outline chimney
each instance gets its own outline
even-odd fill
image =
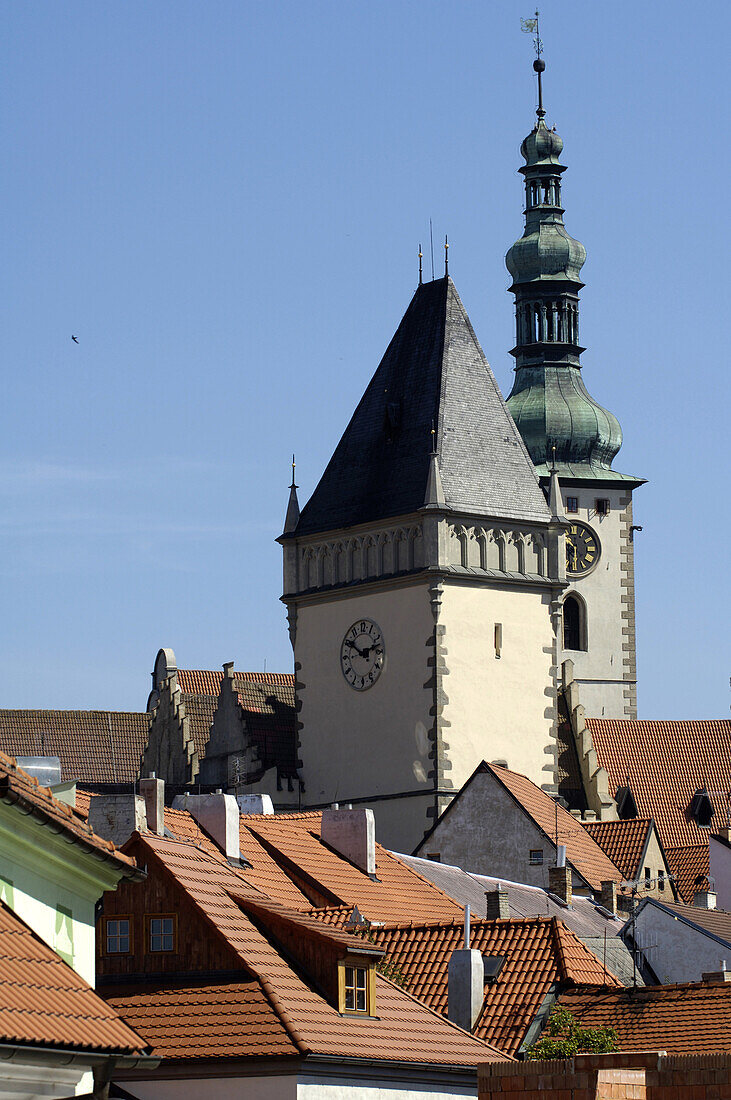
[[[617,913],[617,883],[611,880],[601,881],[600,905],[606,910],[610,912],[616,917]]]
[[[558,897],[561,902],[568,906],[572,904],[572,877],[571,868],[559,863],[558,866],[549,868],[549,883],[548,888],[550,893]],[[559,859],[560,857],[560,849],[564,846],[559,846]]]
[[[597,816],[596,811],[588,809],[583,812],[582,819],[585,822],[594,822],[597,820]]]
[[[154,772],[147,778],[141,779],[139,785],[141,794],[144,799],[146,815],[147,830],[159,836],[164,836],[164,794],[165,784],[163,780],[157,779]]]
[[[731,971],[727,970],[726,959],[720,959],[720,971],[716,972],[702,973],[702,981],[706,984],[722,984],[731,983]]]
[[[271,796],[267,794],[238,794],[236,798],[240,813],[243,814],[255,814],[270,815],[274,814],[274,810]]]
[[[717,893],[709,888],[697,890],[694,894],[693,901],[693,906],[699,908],[712,910],[716,908],[717,900]]]
[[[502,886],[498,886],[495,890],[485,891],[486,907],[486,919],[490,920],[499,919],[509,919],[510,915],[508,890]]]
[[[375,819],[372,809],[362,808],[358,809],[327,809],[322,811],[321,830],[321,840],[371,877],[375,877]]]
[[[187,810],[201,827],[216,843],[223,852],[228,860],[237,861],[240,856],[239,812],[236,798],[219,790],[211,794],[174,796],[173,809]]]
[[[88,822],[93,831],[103,838],[111,841],[118,847],[124,844],[134,832],[143,832],[146,828],[145,800],[141,795],[130,793],[122,794],[97,794],[90,799]]]
[[[484,965],[481,953],[477,950],[457,949],[451,955],[448,966],[448,1019],[467,1031],[472,1031],[481,1011],[484,997]]]

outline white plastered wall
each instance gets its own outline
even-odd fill
[[[625,718],[624,647],[628,639],[623,632],[624,622],[622,597],[626,590],[622,586],[622,522],[630,495],[626,489],[568,488],[563,489],[564,500],[569,496],[577,496],[579,512],[566,515],[567,521],[585,523],[597,534],[601,547],[600,560],[591,573],[581,578],[567,578],[569,585],[564,595],[579,594],[586,606],[586,650],[563,650],[563,659],[570,658],[574,663],[575,678],[580,684],[580,696],[587,715],[592,717]],[[610,512],[605,516],[596,515],[595,505],[597,497],[610,500]]]
[[[477,1091],[476,1082],[469,1084],[455,1080],[453,1084],[437,1083],[430,1085],[423,1082],[403,1080],[396,1081],[374,1075],[366,1081],[360,1081],[352,1075],[344,1075],[341,1079],[329,1074],[321,1079],[315,1074],[304,1074],[299,1078],[294,1075],[166,1081],[135,1082],[123,1081],[124,1088],[133,1096],[142,1100],[230,1100],[235,1097],[244,1100],[452,1100],[456,1097],[476,1097]]]
[[[445,663],[449,673],[444,680],[444,688],[449,701],[444,714],[450,723],[444,733],[452,766],[450,778],[458,791],[481,761],[505,760],[510,769],[526,775],[539,786],[553,781],[553,756],[544,751],[552,742],[554,701],[552,697],[553,634],[548,593],[542,590],[516,586],[505,589],[445,584],[440,621],[444,626]],[[502,624],[502,644],[499,659],[495,651],[495,623]]]
[[[426,583],[361,591],[349,597],[340,592],[335,599],[301,604],[298,610],[295,658],[301,666],[297,673],[301,711],[300,751],[308,805],[404,792],[422,792],[428,796],[434,781],[428,778],[432,693],[425,685],[432,673],[428,661],[434,650],[427,644],[434,627]],[[362,617],[376,621],[383,634],[386,661],[378,681],[366,691],[355,691],[348,685],[341,671],[340,648],[349,626]],[[401,800],[397,813],[389,813],[381,802],[375,802],[378,841],[402,847],[415,844],[428,824],[423,815],[427,799]],[[393,836],[387,819],[401,818],[400,835]]]

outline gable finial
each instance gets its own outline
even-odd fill
[[[556,448],[555,443],[552,447],[552,462],[550,472],[555,474],[556,470]]]
[[[432,420],[431,425],[431,454],[434,455],[437,453],[436,444],[436,431],[435,427],[434,420]]]
[[[445,277],[449,275],[448,262],[448,247],[449,249],[448,238],[445,234],[445,243],[444,247],[445,251]]]
[[[534,44],[536,52],[536,59],[533,64],[534,71],[537,73],[538,83],[538,106],[536,113],[539,119],[543,119],[546,113],[543,107],[542,94],[542,75],[546,67],[542,57],[543,45],[539,31],[539,10],[536,10],[532,19],[521,19],[521,30],[525,33],[534,35]]]
[[[418,253],[419,263],[419,285],[421,286],[423,281],[422,260],[423,257],[421,243],[419,243],[419,249]]]
[[[295,458],[295,454],[293,453],[291,466],[292,470],[292,480],[290,488],[295,488],[299,487],[295,484],[295,471],[296,467]]]

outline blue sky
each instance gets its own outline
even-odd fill
[[[450,234],[450,270],[504,393],[511,387],[512,308],[503,254],[522,230],[519,144],[534,122],[532,46],[518,24],[531,5],[510,0],[245,2],[4,1],[2,47],[4,399],[0,412],[0,707],[144,709],[156,649],[171,645],[182,666],[290,670],[277,536],[284,518],[291,451],[297,452],[301,501],[313,488],[414,291],[418,243]],[[618,415],[626,436],[616,467],[649,480],[636,496],[639,705],[643,717],[718,717],[728,715],[729,677],[728,325],[727,7],[712,1],[693,8],[675,1],[603,5],[555,0],[542,6],[548,118],[564,139],[566,224],[588,250],[582,306],[585,380],[593,395]]]

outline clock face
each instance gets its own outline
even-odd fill
[[[572,576],[578,576],[586,574],[595,566],[599,559],[601,551],[598,537],[591,528],[581,523],[573,522],[566,534],[566,573]]]
[[[340,654],[341,669],[348,684],[355,690],[362,691],[371,687],[379,677],[383,669],[385,658],[385,651],[382,632],[376,623],[369,619],[360,619],[351,626],[346,633],[341,645]]]

